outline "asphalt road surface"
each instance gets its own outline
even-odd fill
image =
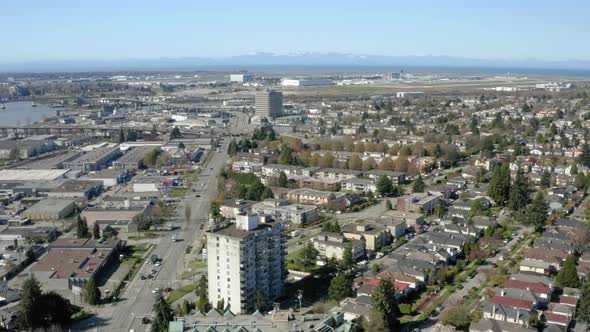
[[[178,228],[174,231],[154,240],[155,248],[152,253],[163,259],[163,263],[158,267],[144,263],[139,272],[127,286],[121,297],[121,302],[114,306],[109,305],[97,310],[96,317],[86,320],[71,330],[104,331],[116,331],[127,332],[131,330],[137,332],[149,330],[149,326],[141,323],[142,317],[150,317],[154,298],[154,290],[158,288],[162,289],[166,287],[176,288],[191,282],[180,279],[180,275],[185,269],[185,250],[187,246],[196,244],[202,232],[199,225],[206,223],[209,213],[209,203],[211,199],[215,199],[217,194],[217,176],[226,163],[227,157],[226,151],[229,140],[225,139],[223,143],[224,150],[213,154],[209,162],[204,168],[198,178],[193,184],[193,188],[198,192],[200,197],[196,197],[196,193],[192,192],[179,205],[177,209],[177,217],[171,223]],[[153,279],[141,280],[139,275],[147,275],[154,267],[157,271]],[[185,220],[184,213],[186,204],[190,206],[192,211],[190,220]],[[179,241],[172,240],[172,234],[176,234]]]

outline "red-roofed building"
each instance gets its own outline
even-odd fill
[[[553,289],[543,283],[539,282],[532,282],[517,280],[508,279],[504,283],[504,288],[525,289],[534,292],[537,297],[545,302],[549,302]]]
[[[570,321],[570,318],[564,315],[557,314],[548,312],[547,311],[544,315],[547,323],[552,324],[560,325],[564,326],[568,326]]]
[[[577,306],[578,299],[575,297],[565,295],[561,295],[559,298],[559,303],[573,306]]]
[[[490,299],[490,302],[497,304],[500,304],[510,306],[515,308],[519,308],[529,310],[533,309],[535,307],[535,303],[531,301],[511,298],[510,297],[500,296],[495,296]]]

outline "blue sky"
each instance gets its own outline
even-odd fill
[[[513,59],[536,58],[545,60],[590,59],[590,1],[503,0],[487,1],[472,0],[356,1],[339,0],[257,1],[207,0],[180,1],[120,0],[81,1],[57,0],[32,0],[28,1],[3,1],[0,11],[0,31],[4,32],[0,46],[0,63],[55,60],[78,60],[174,57],[221,57],[262,52],[286,53],[295,52],[333,52],[386,55],[443,55],[490,59]]]

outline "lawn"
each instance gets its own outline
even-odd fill
[[[207,262],[203,261],[195,260],[193,261],[189,261],[186,265],[186,267],[193,269],[207,268]]]
[[[170,190],[169,195],[170,198],[181,198],[187,195],[189,191],[189,189],[187,188],[174,188]]]
[[[192,182],[196,181],[200,172],[198,171],[188,171],[190,172],[185,172],[183,175],[183,179],[187,181]]]
[[[173,290],[168,294],[167,299],[168,303],[173,303],[196,289],[197,285],[198,284],[190,284],[181,287],[177,289]]]

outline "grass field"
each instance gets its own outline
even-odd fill
[[[181,287],[170,292],[167,297],[167,300],[169,303],[173,303],[196,289],[197,285],[195,284],[190,284]]]

